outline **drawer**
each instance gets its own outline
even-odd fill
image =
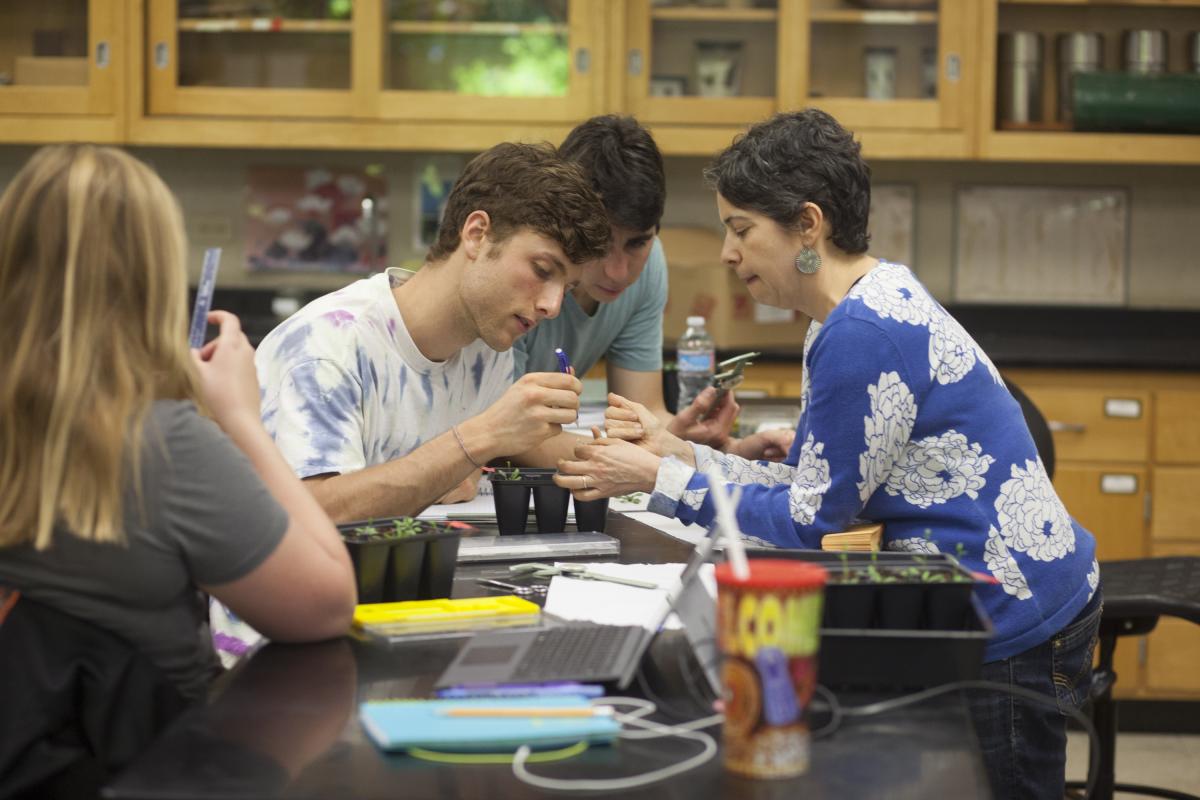
[[[1200,488],[1200,467],[1154,467],[1153,472],[1153,481],[1150,531],[1152,540],[1194,540],[1200,543],[1200,506],[1197,502],[1197,493]]]
[[[1148,637],[1145,679],[1147,690],[1157,696],[1167,695],[1176,697],[1200,695],[1200,671],[1197,667],[1200,662],[1200,625],[1174,617],[1162,617],[1155,629]],[[1200,556],[1200,541],[1192,543],[1155,544],[1152,552],[1154,556]]]
[[[1155,461],[1161,463],[1185,463],[1200,464],[1200,391],[1162,390],[1155,393]]]
[[[1145,557],[1145,504],[1146,468],[1120,464],[1085,465],[1068,463],[1058,466],[1053,481],[1056,490],[1072,517],[1093,534],[1097,542],[1097,556],[1101,561],[1140,558]]]
[[[1029,386],[1022,388],[1043,414],[1051,428],[1058,460],[1075,461],[1147,461],[1149,454],[1150,392],[1135,390],[1106,391],[1102,389]]]

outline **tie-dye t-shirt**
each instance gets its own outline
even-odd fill
[[[801,415],[791,452],[783,463],[753,462],[695,445],[696,462],[702,470],[715,461],[725,478],[743,486],[736,519],[747,537],[778,547],[819,549],[822,535],[845,529],[855,518],[883,522],[888,550],[956,554],[967,567],[994,576],[997,582],[979,592],[997,631],[984,654],[988,660],[1006,658],[1044,642],[1068,624],[1087,604],[1100,581],[1093,536],[1072,519],[1052,486],[1019,407],[986,354],[904,266],[882,262],[859,281],[821,324],[812,323],[805,342]],[[670,457],[661,465],[649,509],[689,522],[711,525],[714,515],[707,476]]]
[[[420,353],[408,332],[390,289],[412,275],[405,270],[391,269],[314,300],[271,332],[258,347],[255,360],[262,394],[262,421],[291,466],[301,478],[330,473],[348,473],[402,457],[453,426],[482,412],[494,403],[513,382],[512,352],[496,352],[478,339],[444,362],[433,362]]]

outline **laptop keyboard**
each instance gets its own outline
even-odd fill
[[[551,628],[540,632],[510,677],[514,681],[534,681],[546,679],[571,679],[576,680],[607,679],[620,673],[618,659],[629,636],[643,635],[643,628],[630,626],[595,625],[591,626],[570,626]]]

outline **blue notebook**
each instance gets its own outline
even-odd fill
[[[445,715],[449,709],[514,708],[587,708],[592,704],[587,697],[535,697],[517,698],[483,698],[444,700],[402,700],[365,702],[360,705],[359,717],[370,738],[382,749],[391,751],[421,748],[438,751],[473,752],[492,752],[514,750],[524,743],[535,750],[567,746],[582,741],[593,743],[609,743],[619,734],[620,724],[610,716],[554,717],[544,716],[514,717],[458,717]]]

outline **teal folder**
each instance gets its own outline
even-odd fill
[[[567,746],[582,741],[593,743],[609,743],[619,734],[620,724],[610,716],[552,717],[548,716],[462,717],[445,715],[449,709],[524,708],[539,709],[556,708],[588,708],[591,704],[587,697],[534,697],[517,698],[481,698],[446,700],[400,700],[363,702],[359,710],[360,720],[371,739],[382,749],[392,751],[419,748],[437,751],[470,752],[492,752],[513,750],[524,744],[535,750]]]

